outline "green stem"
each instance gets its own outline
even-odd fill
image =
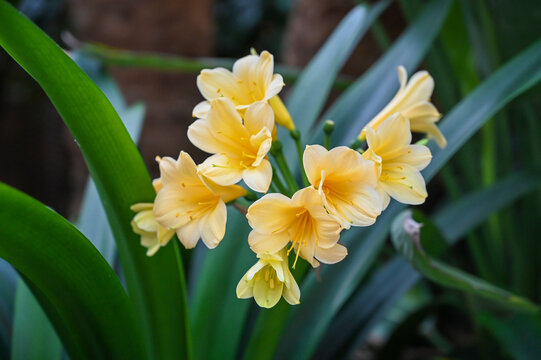
[[[270,152],[274,158],[279,169],[289,189],[289,196],[296,192],[299,188],[297,183],[286,161],[282,151],[282,145],[279,140],[275,140],[272,145]]]
[[[353,150],[357,150],[362,149],[363,145],[364,145],[364,141],[361,140],[357,138],[350,146]]]
[[[331,145],[331,135],[334,129],[334,122],[331,120],[326,120],[323,127],[324,137],[324,141],[323,146],[328,150],[330,149]]]
[[[284,185],[280,179],[275,168],[273,167],[272,185],[274,185],[280,193],[284,194],[289,195],[289,191],[288,190]]]
[[[303,155],[304,149],[303,145],[301,141],[301,135],[299,130],[298,129],[294,129],[290,131],[291,138],[292,137],[295,142],[297,150],[300,167],[302,170],[302,177],[303,183],[305,187],[310,186],[310,183],[306,175],[303,162]]]

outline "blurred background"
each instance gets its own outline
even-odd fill
[[[128,104],[143,102],[147,109],[139,146],[150,173],[157,177],[156,155],[176,157],[180,150],[186,150],[200,161],[206,157],[188,142],[185,131],[192,121],[191,110],[202,98],[196,87],[194,71],[158,69],[122,65],[100,52],[100,44],[107,45],[111,52],[126,50],[196,58],[238,58],[248,54],[251,48],[269,51],[275,55],[275,62],[285,66],[293,73],[307,64],[342,18],[359,2],[348,0],[161,0],[157,1],[125,0],[24,0],[10,1],[68,51],[87,47],[103,63],[118,85]],[[19,66],[0,49],[0,180],[31,195],[71,219],[77,215],[88,173],[76,144],[43,91]],[[537,0],[459,0],[454,2],[441,31],[420,68],[427,69],[435,77],[436,87],[433,100],[444,115],[495,70],[541,37],[541,3]],[[429,186],[429,199],[420,209],[428,213],[438,208],[441,203],[459,198],[476,190],[488,187],[519,171],[538,171],[541,160],[541,89],[538,85],[521,96],[487,122],[480,132],[470,140]],[[537,232],[541,207],[541,192],[538,188],[501,211],[492,215],[483,225],[468,233],[453,250],[450,262],[491,282],[537,302],[541,299],[541,242]],[[429,308],[418,307],[429,313],[437,331],[437,337],[417,328],[398,353],[380,355],[389,358],[429,358],[453,347],[462,358],[515,358],[495,345],[495,334],[484,331],[473,314],[476,310],[475,301],[458,306],[445,300],[452,295],[432,286],[430,292],[434,299]],[[342,85],[336,86],[330,101],[352,80],[368,69],[404,30],[426,2],[421,0],[404,0],[391,3],[362,40],[341,72]],[[360,348],[356,356],[360,359],[373,358],[375,348],[382,347],[377,331],[386,331],[383,323]],[[282,95],[286,97],[293,81],[289,81]],[[520,327],[526,337],[531,334],[527,327]],[[408,306],[406,297],[401,306]]]

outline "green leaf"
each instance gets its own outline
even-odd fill
[[[130,222],[134,215],[129,208],[133,203],[153,201],[155,195],[150,178],[141,157],[114,109],[104,95],[80,68],[45,34],[6,2],[2,0],[0,4],[0,45],[39,83],[53,103],[79,145],[104,205],[119,251],[130,294],[142,323],[148,354],[160,359],[177,359],[188,358],[190,353],[189,337],[187,324],[185,287],[183,271],[177,243],[173,242],[152,258],[146,257],[144,248],[139,245],[139,238],[131,230]]]
[[[358,339],[364,339],[367,334],[404,294],[408,290],[416,283],[419,278],[416,271],[403,259],[398,257],[391,260],[379,269],[361,289],[346,305],[329,327],[316,352],[319,359],[351,358],[351,352],[357,349]]]
[[[336,357],[336,351],[345,351],[339,347],[354,349],[359,346],[366,338],[373,325],[379,322],[387,314],[386,310],[407,292],[422,276],[402,257],[398,255],[376,271],[369,283],[356,293],[344,307],[333,321],[330,327],[321,343],[318,353],[321,358],[329,358]],[[421,233],[421,241],[425,250],[437,238],[443,236],[447,241],[449,246],[461,239],[470,231],[481,222],[487,219],[491,214],[500,210],[532,191],[541,183],[541,179],[534,173],[519,173],[503,180],[487,189],[483,189],[464,196],[458,200],[449,204],[434,215],[434,223],[427,219],[420,219],[416,214],[415,218],[424,224]],[[442,255],[445,249],[440,245],[432,252],[426,251],[437,256]],[[408,286],[396,286],[395,281],[401,284],[411,284]],[[368,308],[375,308],[377,311],[364,311]],[[434,230],[434,224],[439,227]],[[441,230],[441,235],[435,233]]]
[[[519,360],[529,360],[537,358],[541,352],[541,343],[539,340],[541,337],[541,316],[535,316],[522,314],[518,314],[508,317],[498,317],[493,314],[486,312],[481,312],[476,316],[481,326],[493,336],[499,345],[512,359]]]
[[[23,282],[19,281],[15,309],[15,318],[13,328],[13,336],[12,359],[36,359],[45,358],[50,359],[61,358],[61,344],[52,326],[32,294]],[[82,203],[82,208],[77,227],[94,245],[111,265],[117,260],[117,253],[113,235],[95,185],[89,178]],[[144,113],[144,107],[141,103],[130,107],[126,106],[123,97],[115,83],[105,72],[101,65],[93,59],[88,59],[77,53],[71,55],[106,95],[120,116],[135,143],[139,137],[142,126]]]
[[[13,318],[14,298],[17,275],[11,266],[0,258],[0,359],[6,359],[9,357],[11,345],[11,333]]]
[[[356,228],[348,230],[342,237],[342,241],[348,246],[348,256],[341,262],[323,269],[321,276],[325,282],[319,285],[314,276],[309,276],[301,288],[301,302],[311,304],[301,308],[292,310],[288,322],[287,330],[279,347],[279,353],[283,356],[293,353],[303,358],[307,358],[333,317],[349,297],[355,287],[364,276],[378,253],[386,237],[390,222],[405,206],[394,201],[371,228]],[[445,163],[460,148],[451,143],[460,137],[461,144],[468,140],[485,121],[514,98],[534,85],[541,76],[541,68],[534,66],[541,61],[541,41],[539,41],[500,69],[459,104],[443,121],[442,130],[448,139],[448,146],[441,150],[431,144],[433,155],[432,163],[423,173],[427,183]],[[299,347],[300,336],[305,346]],[[487,106],[479,100],[486,100]]]
[[[92,58],[87,57],[84,52],[79,51],[72,54],[73,59],[81,68],[96,84],[104,93],[115,109],[129,133],[133,141],[137,144],[141,132],[145,113],[145,107],[141,102],[132,106],[127,106],[120,90],[114,80],[108,75],[100,62]],[[107,220],[107,217],[94,182],[90,178],[87,183],[85,190],[77,224],[78,229],[93,243],[108,262],[113,265],[117,258],[117,250],[112,231]]]
[[[257,260],[256,256],[250,249],[247,243],[247,239],[250,228],[245,217],[234,208],[228,207],[226,235],[217,248],[207,252],[197,279],[191,305],[190,319],[192,328],[194,347],[194,358],[199,359],[235,359],[248,311],[254,299],[237,299],[236,294],[236,288],[237,284],[245,273]]]
[[[440,149],[432,143],[429,144],[433,157],[432,161],[423,172],[425,179],[430,180],[436,173],[488,119],[496,113],[506,104],[541,80],[541,67],[538,66],[541,61],[541,40],[539,40],[519,55],[500,68],[455,107],[442,120],[441,131],[447,139],[448,144],[446,148]]]
[[[318,282],[313,274],[309,275],[301,287],[301,306],[292,309],[287,321],[286,329],[278,348],[277,357],[290,357],[298,359],[305,359],[309,358],[335,315],[350,296],[359,282],[364,278],[383,246],[392,220],[403,207],[399,204],[393,203],[371,228],[353,228],[343,233],[341,240],[348,248],[348,256],[340,263],[325,267],[321,271],[322,283]],[[335,120],[335,131],[339,131],[335,141],[341,137],[340,132],[355,135],[352,131],[353,119],[360,118],[359,109],[372,108],[374,116],[392,96],[392,91],[398,84],[394,67],[402,64],[411,70],[420,61],[439,30],[448,9],[449,1],[431,1],[423,13],[410,27],[407,31],[379,61],[338,99],[324,117]],[[364,115],[367,123],[370,117]],[[337,142],[343,143],[344,139]]]
[[[430,47],[446,17],[451,0],[434,0],[425,6],[424,10],[385,54],[382,58],[357,80],[340,96],[323,116],[324,119],[331,119],[336,123],[333,135],[333,144],[349,144],[355,139],[362,129],[390,100],[398,88],[399,83],[396,68],[402,64],[410,73],[416,68]],[[320,130],[315,128],[315,134],[312,135],[312,143],[321,143],[323,136]]]
[[[420,244],[419,231],[418,224],[412,218],[411,211],[407,210],[397,216],[392,225],[391,236],[393,244],[398,252],[405,256],[408,261],[410,261],[414,268],[426,277],[443,286],[456,289],[494,301],[510,309],[531,312],[539,312],[540,310],[537,305],[524,298],[518,296],[497,287],[483,280],[433,259],[426,255]]]
[[[325,103],[335,78],[342,67],[359,41],[382,11],[389,5],[390,1],[383,1],[370,8],[365,5],[355,6],[340,23],[329,38],[303,71],[300,76],[287,100],[287,107],[298,129],[303,133],[309,131],[313,126]]]
[[[135,318],[132,305],[112,269],[89,241],[65,219],[34,199],[3,184],[0,184],[0,196],[2,200],[0,210],[0,256],[7,261],[35,287],[45,301],[45,309],[59,333],[72,359],[90,359],[105,358],[120,359],[145,357],[140,328]]]
[[[17,286],[16,300],[12,341],[12,347],[11,360],[19,360],[60,359],[62,354],[62,345],[55,331],[38,302],[23,281],[19,280]]]
[[[454,243],[468,232],[483,222],[489,215],[510,204],[526,194],[532,191],[541,185],[541,171],[534,172],[523,172],[514,174],[490,187],[480,190],[462,197],[457,201],[441,209],[434,218],[435,222],[444,236],[449,242]]]

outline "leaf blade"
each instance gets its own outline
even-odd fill
[[[141,334],[129,299],[115,275],[104,259],[85,237],[66,220],[39,202],[1,183],[0,193],[3,200],[0,209],[0,238],[11,241],[0,241],[0,256],[12,264],[16,270],[29,279],[40,291],[59,315],[52,322],[60,328],[69,329],[70,339],[65,339],[65,345],[73,358],[90,359],[104,356],[121,359],[125,356],[142,356],[143,350]]]
[[[134,214],[128,208],[136,202],[152,201],[155,195],[149,176],[141,157],[115,111],[105,96],[80,68],[43,32],[3,0],[0,3],[0,44],[44,89],[78,143],[101,197],[118,246],[129,289],[145,331],[144,339],[149,354],[161,359],[190,358],[190,347],[187,320],[185,285],[182,266],[177,256],[178,244],[173,243],[149,260],[146,256],[144,249],[140,247],[138,237],[131,230],[130,222]],[[174,272],[167,269],[179,269]]]

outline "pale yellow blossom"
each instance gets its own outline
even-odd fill
[[[175,230],[170,230],[160,225],[155,219],[153,211],[153,203],[138,203],[130,207],[131,210],[137,213],[131,222],[132,228],[135,233],[141,236],[141,245],[147,248],[147,256],[152,256],[162,247],[166,245],[175,234]]]
[[[132,229],[137,234],[141,236],[141,245],[147,248],[147,256],[153,256],[158,251],[160,247],[166,246],[175,233],[175,230],[169,230],[159,224],[154,217],[153,209],[154,203],[138,203],[131,206],[130,209],[137,213],[131,222]],[[153,180],[153,186],[157,194],[160,191],[162,187],[161,179],[158,178]]]
[[[381,212],[381,200],[376,190],[378,175],[376,165],[373,161],[364,159],[361,154],[345,146],[335,147],[330,151],[319,145],[306,146],[303,157],[303,162],[307,177],[312,186],[318,191],[328,211],[339,218],[343,227],[348,229],[350,225],[357,226],[367,226],[372,225]]]
[[[347,254],[347,249],[338,243],[341,227],[337,220],[325,210],[320,196],[317,191],[311,188],[306,188],[296,192],[291,199],[281,194],[274,193],[266,195],[252,204],[248,209],[247,216],[250,225],[253,229],[249,235],[249,243],[252,250],[258,254],[266,252],[274,253],[282,249],[291,241],[290,252],[293,248],[297,255],[305,259],[314,267],[320,266],[318,261],[331,264],[342,260]]]
[[[243,118],[235,109],[234,105],[228,98],[221,98],[212,101],[206,119],[200,119],[194,122],[188,129],[188,137],[193,144],[203,150],[214,155],[205,160],[199,167],[200,173],[221,185],[232,185],[242,180],[253,190],[264,193],[268,190],[272,177],[272,168],[267,156],[272,144],[272,132],[274,125],[274,115],[269,105],[261,102],[251,105],[246,111]]]
[[[385,120],[378,129],[368,128],[366,132],[368,148],[363,154],[363,158],[373,160],[378,166],[379,175],[378,190],[383,200],[383,208],[387,207],[390,200],[389,196],[404,204],[420,204],[424,202],[427,196],[424,178],[420,172],[430,163],[432,157],[429,149],[422,145],[411,145],[411,135],[409,121],[398,112]]]
[[[265,308],[271,308],[276,305],[282,296],[290,305],[295,305],[300,303],[300,290],[294,278],[289,269],[286,249],[283,249],[275,254],[265,253],[258,254],[259,261],[255,265],[251,267],[239,282],[236,289],[237,298],[249,298],[253,297],[259,306]]]
[[[196,165],[187,153],[181,152],[177,160],[167,157],[162,158],[159,164],[163,187],[158,193],[154,203],[154,214],[158,222],[163,226],[169,229],[174,229],[181,243],[187,248],[194,248],[200,238],[208,248],[215,248],[224,237],[227,213],[225,203],[245,195],[246,191],[242,187],[234,185],[230,186],[220,186],[198,174]]]
[[[284,85],[282,76],[278,74],[273,74],[274,70],[274,64],[273,57],[268,51],[264,51],[259,55],[248,55],[236,61],[233,66],[232,72],[224,68],[204,69],[197,78],[197,85],[201,93],[206,100],[196,105],[193,111],[193,116],[199,118],[205,118],[210,108],[209,101],[215,99],[224,97],[230,99],[234,104],[237,110],[242,112],[255,102],[266,102],[271,98],[279,93]]]
[[[404,67],[398,66],[398,73],[400,88],[389,104],[374,117],[363,130],[359,136],[360,140],[364,140],[366,136],[366,129],[370,127],[377,130],[382,123],[390,116],[399,112],[410,121],[410,127],[412,132],[417,132],[426,133],[429,138],[433,138],[441,148],[446,147],[446,139],[438,128],[435,123],[441,118],[441,114],[430,101],[434,87],[434,80],[427,71],[420,71],[416,73],[407,82],[407,73]]]

